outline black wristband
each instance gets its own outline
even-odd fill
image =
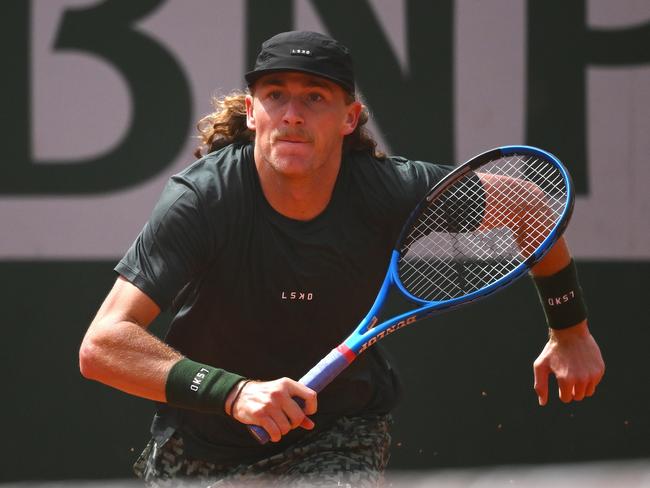
[[[564,329],[577,324],[587,318],[587,312],[581,288],[579,284],[575,263],[572,259],[567,266],[554,275],[542,277],[533,277],[541,301],[543,305],[548,325],[551,329]]]
[[[166,381],[166,395],[167,403],[176,407],[197,410],[202,412],[226,415],[224,408],[227,395],[236,384],[245,378],[241,376],[224,370],[183,358],[172,366]]]
[[[236,404],[245,386],[249,383],[253,381],[252,379],[247,379],[242,382],[237,391],[231,403],[228,415],[233,416],[233,412]]]

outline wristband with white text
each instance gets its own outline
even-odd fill
[[[582,292],[578,281],[576,263],[572,259],[567,266],[553,275],[541,277],[537,276],[533,277],[541,301],[543,305],[548,325],[551,329],[564,329],[582,322],[587,316],[587,311]]]
[[[167,378],[165,387],[167,403],[176,407],[191,409],[203,412],[226,415],[224,408],[226,398],[230,391],[237,383],[245,378],[241,376],[224,370],[183,358],[172,367]]]

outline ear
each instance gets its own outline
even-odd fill
[[[246,113],[247,119],[246,121],[248,129],[255,131],[255,125],[255,120],[253,104],[253,97],[250,95],[246,95],[245,101],[246,107]]]
[[[358,101],[354,101],[347,107],[347,111],[343,125],[342,130],[342,135],[346,136],[352,133],[356,128],[358,124],[359,119],[362,108],[362,104]]]

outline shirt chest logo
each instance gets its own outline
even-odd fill
[[[281,291],[281,299],[291,301],[312,301],[314,296],[313,292],[293,290],[294,291]]]

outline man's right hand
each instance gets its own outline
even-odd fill
[[[226,399],[227,411],[230,411],[231,416],[242,423],[250,425],[257,425],[265,429],[269,435],[272,442],[277,442],[291,430],[300,427],[309,430],[314,429],[315,423],[306,416],[317,412],[317,393],[302,384],[288,378],[282,378],[277,380],[265,382],[252,381],[245,384],[233,406],[232,401],[240,388],[240,384],[236,385]],[[293,399],[295,397],[302,399],[305,404],[304,409]]]

